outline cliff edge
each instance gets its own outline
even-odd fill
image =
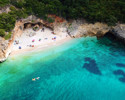
[[[111,31],[111,32],[116,38],[120,40],[124,43],[125,43],[125,24],[118,24],[118,25],[114,27]]]

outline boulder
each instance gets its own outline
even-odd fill
[[[71,24],[68,29],[68,30],[72,37],[75,36],[73,37],[78,37],[93,36],[101,37],[104,36],[110,29],[110,28],[107,24],[101,23],[90,24],[85,22],[81,23],[83,22],[81,21],[77,23],[76,21],[72,23]]]
[[[110,30],[111,32],[116,38],[120,40],[124,43],[125,43],[125,24],[116,24],[118,25],[114,27]]]

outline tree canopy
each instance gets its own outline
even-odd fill
[[[93,23],[98,21],[100,22],[104,22],[110,25],[112,25],[119,21],[124,23],[125,21],[125,0],[19,0],[12,3],[19,8],[25,8],[27,10],[28,14],[34,14],[40,17],[43,17],[48,14],[53,14],[69,19],[74,19],[83,18],[90,22],[94,22]]]
[[[6,31],[11,31],[13,28],[16,20],[22,18],[24,18],[29,15],[35,15],[41,18],[47,19],[47,15],[50,14],[54,14],[61,17],[68,19],[77,19],[82,18],[92,23],[99,22],[103,22],[108,24],[109,25],[114,25],[118,22],[125,23],[125,0],[0,0],[0,7],[2,7],[8,4],[14,5],[17,8],[11,7],[11,13],[10,11],[7,15],[6,13],[0,14],[0,28],[5,30]]]

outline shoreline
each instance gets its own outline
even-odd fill
[[[57,46],[59,46],[65,43],[66,42],[71,40],[73,38],[69,37],[66,37],[66,38],[52,42],[53,43],[48,43],[44,45],[45,44],[38,45],[34,47],[29,47],[22,49],[12,51],[9,57],[11,57],[23,54],[27,54],[32,52],[36,52],[43,51],[50,48]]]

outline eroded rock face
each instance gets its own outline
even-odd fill
[[[67,33],[68,24],[66,20],[65,22],[61,23],[55,23],[54,25],[54,29],[53,29],[55,34],[58,35],[63,36],[61,35],[65,35],[65,33]]]
[[[0,38],[0,62],[4,61],[6,58],[6,51],[8,47],[8,41],[1,37]]]
[[[101,23],[90,24],[85,22],[86,21],[80,21],[76,22],[78,21],[73,21],[71,24],[71,26],[70,24],[68,30],[71,35],[71,36],[76,37],[92,36],[95,36],[100,37],[105,35],[110,29],[110,28],[107,24]]]
[[[8,5],[4,7],[0,7],[0,14],[3,13],[7,13],[11,11],[10,9],[10,5]]]
[[[116,39],[117,38],[125,43],[125,24],[118,24],[117,26],[113,27],[113,30],[112,28],[111,32],[115,37],[116,35]]]

